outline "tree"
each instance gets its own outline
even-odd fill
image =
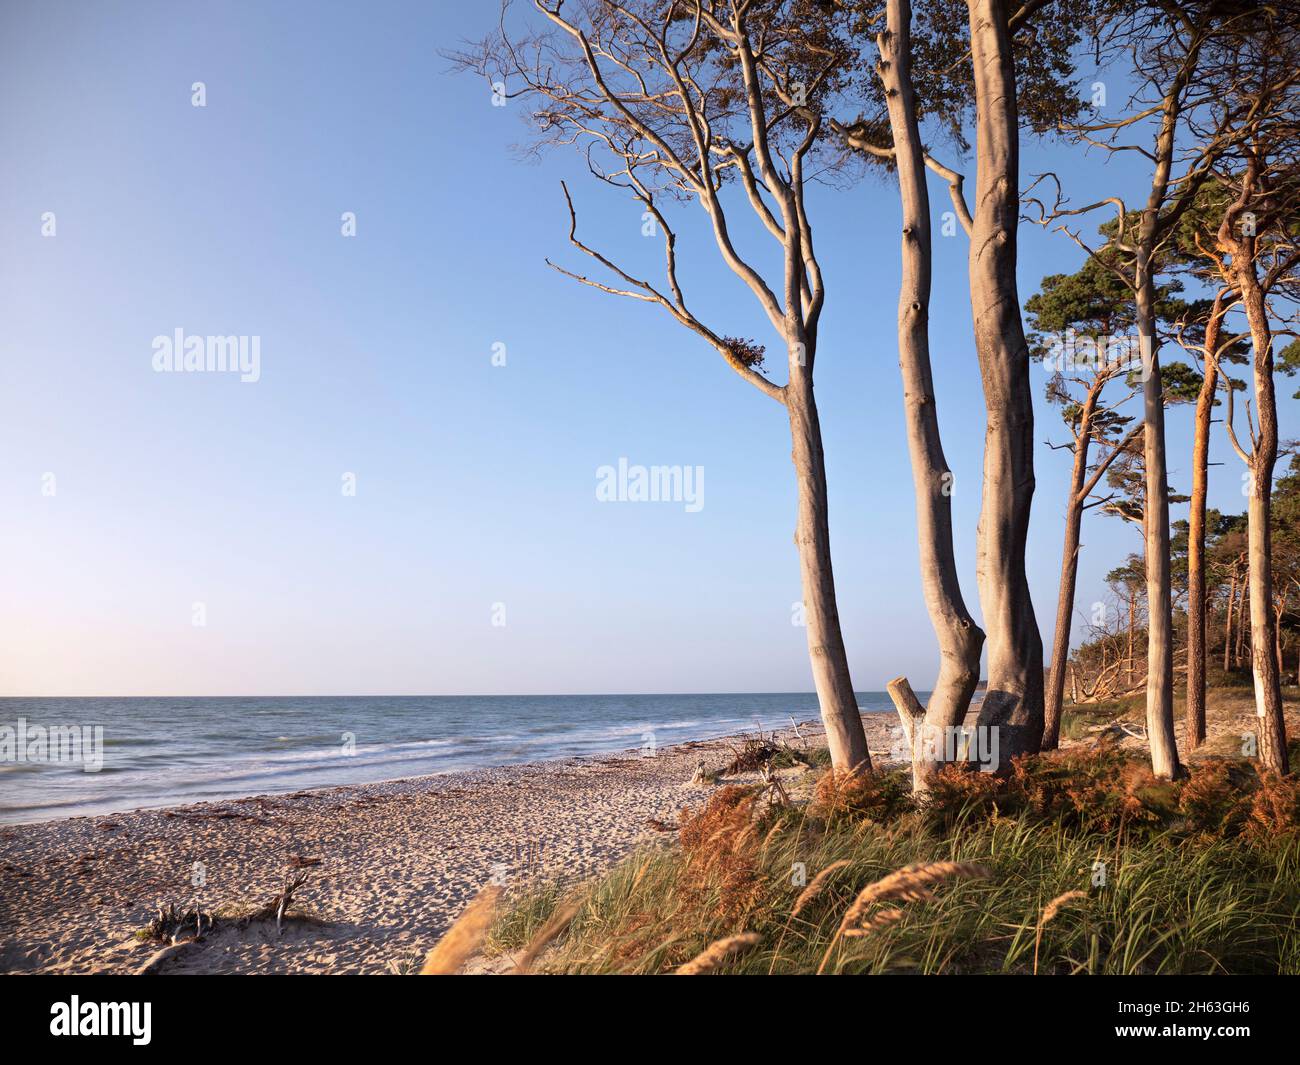
[[[1207,585],[1212,576],[1220,589],[1226,584],[1227,592],[1224,608],[1222,670],[1226,675],[1235,667],[1242,628],[1240,623],[1246,599],[1245,581],[1248,563],[1245,515],[1224,516],[1210,510],[1207,514],[1206,528],[1207,532],[1206,561]]]
[[[665,281],[661,287],[632,274],[578,235],[576,210],[566,185],[570,244],[613,278],[605,282],[551,263],[561,273],[592,288],[656,305],[715,349],[744,380],[783,406],[789,422],[798,495],[796,535],[812,674],[835,768],[871,767],[841,631],[832,568],[824,455],[813,378],[825,290],[805,197],[808,163],[823,133],[820,101],[833,93],[846,54],[838,30],[840,15],[813,0],[723,3],[682,0],[595,0],[570,13],[559,0],[534,0],[549,29],[511,36],[504,30],[455,58],[461,65],[505,85],[507,96],[533,100],[533,118],[545,143],[578,145],[594,178],[632,197],[664,237]],[[692,201],[702,209],[721,259],[748,288],[785,348],[789,379],[780,385],[763,373],[762,350],[707,324],[688,304],[677,272],[677,237],[663,204],[670,199]],[[776,244],[781,264],[779,277],[767,278],[732,242],[731,219],[737,187],[753,215]]]
[[[1192,463],[1192,480],[1188,525],[1188,643],[1186,701],[1186,733],[1188,745],[1193,749],[1205,741],[1206,734],[1206,628],[1207,624],[1205,566],[1209,449],[1213,407],[1219,403],[1216,394],[1220,387],[1220,363],[1241,358],[1232,339],[1223,337],[1223,323],[1231,293],[1225,289],[1217,293],[1204,324],[1200,343],[1203,380],[1196,399]]]
[[[983,615],[988,632],[988,689],[978,723],[1002,729],[1001,745],[1009,758],[1039,750],[1043,732],[1043,650],[1025,568],[1025,553],[1033,491],[1033,409],[1027,345],[1020,310],[1016,274],[1017,226],[1019,214],[1019,125],[1010,5],[1004,0],[967,0],[976,121],[977,173],[970,236],[969,273],[973,326],[987,413],[981,511],[977,537],[977,574]]]
[[[1057,746],[1075,591],[1083,511],[1098,505],[1133,521],[1145,512],[1145,480],[1141,442],[1142,422],[1122,433],[1132,420],[1117,409],[1140,391],[1140,350],[1132,331],[1136,320],[1134,293],[1116,274],[1113,248],[1088,257],[1076,274],[1045,276],[1040,291],[1027,301],[1025,310],[1034,331],[1030,335],[1031,352],[1053,373],[1047,384],[1047,400],[1059,407],[1072,439],[1066,446],[1075,458],[1066,506],[1065,536],[1055,632],[1048,674],[1043,749]],[[1181,299],[1182,283],[1175,278],[1156,287],[1156,326],[1161,336],[1185,334],[1187,320],[1199,306]],[[1199,391],[1202,377],[1184,362],[1165,365],[1163,398],[1166,405],[1190,401]],[[1092,499],[1103,475],[1112,491]],[[1108,398],[1107,387],[1124,383],[1119,398]],[[1103,234],[1114,235],[1113,223],[1102,227]],[[1098,449],[1095,465],[1090,461],[1093,446]]]
[[[1082,106],[1073,84],[1073,54],[1084,25],[1109,5],[1105,0],[1069,0],[1051,5],[1038,1],[1014,6],[998,0],[970,0],[961,19],[961,6],[941,0],[920,2],[920,32],[911,37],[918,91],[912,107],[919,118],[932,117],[959,147],[966,147],[965,122],[973,117],[976,134],[977,182],[974,213],[966,207],[962,176],[924,153],[924,163],[947,181],[957,217],[970,238],[969,274],[972,315],[987,415],[981,515],[977,538],[977,575],[988,645],[988,689],[978,723],[1001,730],[1002,748],[1012,756],[1038,750],[1043,726],[1042,646],[1025,572],[1025,548],[1033,489],[1033,414],[1028,359],[1015,277],[1016,237],[1019,208],[1019,137],[1022,126],[1040,133],[1076,116]],[[919,137],[916,130],[897,121],[902,109],[890,94],[898,82],[890,75],[898,53],[882,48],[882,78],[889,103],[886,117],[877,111],[858,124],[859,144],[888,123],[896,148]],[[930,611],[937,632],[953,631],[941,644],[944,660],[970,653],[953,626],[958,600],[950,594]]]
[[[1272,541],[1275,587],[1277,602],[1279,671],[1285,676],[1286,668],[1283,654],[1285,637],[1284,624],[1290,610],[1290,637],[1300,637],[1300,452],[1291,456],[1288,472],[1276,481],[1273,494],[1272,511],[1273,528]],[[1300,686],[1300,655],[1297,656],[1295,683]]]
[[[878,4],[867,0],[849,5],[857,15],[857,36],[875,35],[877,78],[863,86],[867,109],[852,123],[831,122],[851,149],[896,171],[903,213],[903,273],[899,309],[900,357],[917,507],[923,588],[940,652],[940,673],[925,712],[925,727],[931,730],[963,722],[977,678],[983,636],[967,612],[953,558],[950,507],[951,476],[943,457],[928,349],[931,244],[926,167],[945,181],[953,204],[953,217],[970,237],[975,224],[964,196],[964,176],[938,161],[922,140],[922,123],[929,123],[933,134],[965,150],[965,123],[980,120],[968,11],[946,0],[920,0],[914,5],[890,1],[881,15]],[[1024,128],[1040,134],[1077,115],[1082,105],[1074,86],[1073,52],[1084,20],[1074,16],[1102,5],[1104,0],[1058,0],[1049,12],[1041,2],[1023,5],[1004,22],[1014,70],[1015,116]],[[993,678],[981,721],[988,725],[991,714],[1034,716],[1033,702],[1007,707],[1007,691],[996,675],[1006,672],[1007,648],[1027,649],[1033,660],[1032,641],[1008,626],[1024,613],[999,608],[986,623],[1002,632],[990,645]],[[1024,420],[1017,394],[987,389],[991,454],[997,455]],[[1012,553],[996,565],[1015,569],[1015,528],[1008,543],[987,533],[998,526],[986,516],[980,525],[985,560]],[[921,709],[904,677],[889,686],[907,731],[917,735],[911,717]],[[1019,672],[1030,680],[1041,673],[1041,646],[1037,662]],[[919,788],[934,766],[916,765],[913,772]],[[1007,737],[1015,742],[1032,734],[1016,723]],[[1017,603],[1028,605],[1027,588],[1019,588]],[[1005,454],[985,470],[1001,471]],[[992,494],[1006,503],[1000,489]],[[1015,292],[1005,296],[1015,306]]]
[[[1150,0],[1123,8],[1110,24],[1104,51],[1110,56],[1127,55],[1138,83],[1122,118],[1071,125],[1067,130],[1081,142],[1116,152],[1135,151],[1151,161],[1150,182],[1145,204],[1131,218],[1121,198],[1112,196],[1081,208],[1066,209],[1057,176],[1048,176],[1057,186],[1057,201],[1049,211],[1038,203],[1043,224],[1109,206],[1116,211],[1113,233],[1104,249],[1117,276],[1132,290],[1135,301],[1135,329],[1142,352],[1144,507],[1143,511],[1148,610],[1147,732],[1154,774],[1165,779],[1181,775],[1173,724],[1174,643],[1170,565],[1169,501],[1164,413],[1165,399],[1157,321],[1157,279],[1163,250],[1233,139],[1223,125],[1187,146],[1181,140],[1192,115],[1209,104],[1213,92],[1205,87],[1204,73],[1219,60],[1212,42],[1232,30],[1237,6],[1213,0],[1176,4],[1163,0]],[[1093,256],[1099,255],[1062,224],[1058,226]],[[1123,135],[1135,135],[1132,143],[1119,143]],[[1143,129],[1150,137],[1141,143]]]
[[[904,391],[904,407],[916,502],[917,527],[923,593],[940,652],[940,669],[922,714],[904,677],[889,685],[912,750],[914,790],[923,792],[944,760],[946,730],[963,722],[979,680],[981,653],[985,636],[970,616],[963,598],[954,555],[951,509],[952,476],[943,451],[929,350],[929,319],[932,257],[929,197],[925,172],[926,164],[944,170],[922,146],[917,98],[912,73],[912,12],[909,0],[887,0],[885,28],[876,37],[879,58],[877,69],[885,100],[891,147],[876,145],[867,133],[872,126],[859,120],[852,128],[838,127],[850,146],[874,159],[888,159],[895,167],[902,210],[901,269],[898,317],[899,362]],[[953,194],[964,209],[959,188]]]
[[[1047,387],[1048,401],[1058,405],[1072,438],[1067,446],[1074,458],[1065,516],[1065,531],[1054,638],[1048,671],[1042,749],[1054,749],[1058,743],[1077,575],[1082,517],[1086,508],[1107,503],[1109,496],[1089,502],[1102,477],[1121,454],[1130,453],[1142,428],[1125,429],[1132,420],[1117,410],[1135,393],[1130,389],[1116,400],[1104,399],[1104,391],[1110,383],[1127,376],[1133,356],[1122,336],[1132,321],[1130,293],[1097,260],[1089,258],[1075,275],[1051,275],[1043,279],[1041,291],[1026,302],[1025,310],[1034,331],[1030,336],[1031,351],[1053,372]],[[1094,445],[1100,451],[1094,462],[1091,455]]]
[[[1278,16],[1263,8],[1255,16],[1213,43],[1218,64],[1213,77],[1214,100],[1207,105],[1209,134],[1226,140],[1227,148],[1215,157],[1215,178],[1231,196],[1206,256],[1214,262],[1221,280],[1237,292],[1251,339],[1255,421],[1248,420],[1248,446],[1241,445],[1229,407],[1227,429],[1231,444],[1248,469],[1248,567],[1252,668],[1259,727],[1260,764],[1280,774],[1289,771],[1281,695],[1279,613],[1275,613],[1271,514],[1273,479],[1279,444],[1274,374],[1273,331],[1269,303],[1274,290],[1290,281],[1300,258],[1295,218],[1300,211],[1300,157],[1300,15]]]
[[[1217,183],[1212,180],[1202,183],[1193,201],[1171,231],[1163,252],[1166,268],[1216,292],[1214,298],[1192,301],[1177,324],[1174,339],[1201,367],[1200,385],[1196,392],[1192,460],[1192,480],[1187,531],[1187,628],[1186,739],[1190,748],[1198,747],[1205,739],[1206,659],[1207,624],[1206,601],[1206,530],[1210,440],[1214,408],[1220,404],[1218,394],[1224,387],[1237,387],[1218,370],[1222,363],[1245,363],[1246,355],[1239,338],[1224,330],[1224,321],[1236,298],[1230,288],[1224,287],[1200,247],[1205,234],[1216,230],[1227,203]]]

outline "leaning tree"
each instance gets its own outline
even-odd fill
[[[833,764],[838,769],[871,768],[841,630],[833,577],[823,443],[813,384],[825,290],[808,207],[807,186],[824,133],[821,101],[836,93],[848,54],[839,30],[844,16],[832,6],[809,0],[593,0],[567,5],[561,0],[534,0],[535,13],[519,32],[506,28],[510,12],[503,12],[500,32],[454,57],[461,66],[482,73],[508,98],[527,99],[542,144],[578,146],[594,179],[632,198],[664,239],[664,281],[658,284],[637,275],[580,235],[574,199],[565,185],[570,244],[604,271],[604,279],[551,263],[562,274],[596,290],[653,304],[710,345],[740,377],[784,408],[789,424],[798,495],[795,534],[812,671]],[[679,274],[672,202],[697,204],[723,264],[747,287],[785,349],[788,376],[783,385],[764,372],[762,348],[708,322],[687,298]],[[780,269],[768,272],[733,239],[734,215],[745,212],[773,240]]]

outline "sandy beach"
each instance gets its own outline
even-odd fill
[[[387,973],[411,971],[478,890],[490,881],[518,889],[532,881],[578,882],[601,873],[636,848],[671,840],[683,808],[701,805],[715,785],[690,783],[700,761],[711,774],[731,762],[742,735],[661,747],[651,758],[634,749],[598,756],[90,817],[0,827],[0,971],[11,973],[135,973],[147,966],[160,973]],[[135,936],[162,906],[247,912],[265,904],[280,892],[287,871],[306,859],[307,880],[294,898],[321,923],[286,922],[279,936],[273,921],[222,922],[214,932],[159,957],[163,944]],[[1216,692],[1210,708],[1210,742],[1192,757],[1232,753],[1241,735],[1255,726],[1248,692]],[[891,713],[867,713],[862,717],[874,763],[887,766],[898,719]],[[1136,709],[1125,726],[1097,725],[1082,739],[1061,744],[1090,743],[1102,729],[1125,748],[1144,748]],[[821,724],[806,722],[777,732],[777,738],[797,748],[823,745]],[[780,771],[789,785],[816,771],[800,767]],[[194,863],[202,862],[207,882],[192,886]],[[1300,713],[1288,705],[1288,729],[1300,729]],[[758,779],[753,773],[724,778],[723,783]],[[1177,740],[1186,749],[1182,721]]]
[[[491,880],[517,886],[531,878],[579,880],[599,873],[640,845],[667,838],[683,807],[701,804],[710,789],[690,782],[700,759],[711,772],[730,762],[735,738],[685,743],[643,758],[637,749],[603,757],[550,762],[93,817],[79,817],[0,829],[0,970],[11,973],[134,973],[151,960],[161,944],[142,942],[135,934],[164,905],[253,908],[275,897],[292,862],[317,859],[296,898],[324,924],[287,923],[279,936],[272,921],[222,928],[154,963],[156,972],[227,973],[386,973],[408,969],[435,941],[478,889]],[[873,757],[887,757],[894,715],[868,713],[864,718]],[[781,733],[792,744],[821,742],[820,725],[810,723]],[[204,886],[192,886],[195,862],[203,862]]]

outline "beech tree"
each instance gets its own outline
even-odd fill
[[[968,0],[971,65],[974,81],[977,174],[974,190],[968,271],[976,352],[980,367],[987,415],[981,509],[977,538],[977,574],[983,617],[988,633],[988,688],[979,717],[980,725],[999,728],[1005,758],[1036,752],[1041,745],[1044,707],[1043,650],[1025,568],[1026,543],[1035,482],[1033,469],[1034,419],[1028,355],[1016,280],[1017,228],[1020,208],[1019,123],[1010,5],[1006,0]]]
[[[603,271],[606,281],[551,262],[561,274],[600,291],[655,305],[711,346],[742,379],[782,406],[788,419],[798,495],[795,531],[812,673],[834,767],[843,770],[871,767],[842,635],[833,576],[822,436],[813,384],[825,288],[806,199],[809,166],[823,136],[822,101],[834,93],[847,56],[838,28],[843,16],[814,0],[759,3],[754,0],[598,0],[566,6],[562,0],[534,0],[543,27],[517,33],[502,31],[456,58],[461,66],[484,74],[507,98],[528,100],[543,143],[578,146],[594,179],[631,197],[664,238],[664,282],[642,279],[580,235],[575,201],[565,185],[570,244]],[[688,301],[677,270],[677,234],[670,221],[669,201],[690,201],[700,207],[720,259],[747,288],[785,349],[787,380],[780,384],[765,372],[762,349],[706,322]],[[732,222],[739,200],[775,244],[781,269],[769,276],[732,241]]]
[[[915,492],[923,590],[940,653],[940,669],[928,704],[923,709],[903,677],[888,686],[906,730],[912,737],[929,736],[930,744],[913,743],[915,786],[922,789],[936,766],[933,739],[938,730],[963,723],[977,682],[984,636],[966,608],[954,559],[951,514],[952,476],[944,459],[929,352],[931,233],[927,168],[946,184],[956,218],[972,242],[971,292],[988,419],[977,575],[989,638],[989,686],[979,723],[1003,729],[1002,749],[1014,755],[1037,749],[1042,718],[1042,653],[1024,571],[1024,548],[1032,489],[1032,406],[1014,275],[1018,135],[1021,127],[1040,133],[1076,116],[1082,105],[1073,87],[1072,51],[1095,0],[1020,5],[1012,15],[1004,4],[959,4],[939,0],[891,1],[883,9],[869,2],[856,4],[858,34],[874,38],[877,76],[864,111],[852,123],[831,123],[851,148],[895,171],[902,210],[902,275],[899,300],[899,356]],[[975,123],[980,180],[1001,197],[995,206],[986,191],[977,205],[978,222],[966,203],[963,174],[937,159],[921,128],[964,151],[968,122]],[[997,74],[985,70],[992,56]]]
[[[941,165],[922,146],[920,114],[912,71],[912,12],[909,0],[888,0],[884,26],[876,36],[877,64],[889,134],[885,145],[872,138],[881,123],[859,120],[848,128],[836,125],[851,147],[874,160],[888,161],[896,172],[902,214],[901,273],[898,309],[898,356],[903,385],[905,418],[914,485],[922,590],[941,654],[939,670],[927,704],[922,708],[904,677],[888,684],[912,752],[914,790],[924,791],[945,757],[945,730],[963,724],[979,679],[984,634],[966,608],[955,561],[951,509],[952,477],[943,450],[929,349],[932,246],[927,164],[948,179],[959,214],[968,226],[971,219],[960,190],[961,177]]]

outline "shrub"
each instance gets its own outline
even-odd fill
[[[1261,842],[1266,842],[1280,835],[1294,835],[1300,828],[1300,780],[1294,777],[1282,777],[1269,773],[1260,778],[1258,785],[1254,792],[1247,817],[1244,832],[1248,838]]]
[[[763,897],[764,887],[758,864],[759,825],[754,814],[759,794],[755,788],[729,785],[716,792],[698,812],[686,811],[681,820],[680,837],[684,859],[681,883],[684,899],[692,908],[709,907],[728,924],[741,922]]]
[[[832,824],[844,819],[863,820],[879,824],[888,823],[914,808],[911,790],[910,774],[898,771],[867,773],[857,771],[847,772],[830,769],[819,778],[809,813]]]

